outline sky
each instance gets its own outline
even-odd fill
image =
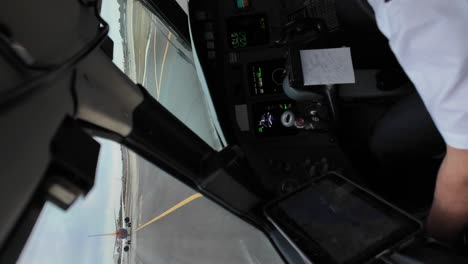
[[[52,204],[46,204],[17,263],[26,264],[64,264],[93,264],[98,263],[102,264],[113,263],[114,237],[96,238],[87,238],[92,234],[115,232],[114,215],[114,209],[118,214],[121,188],[122,166],[120,145],[106,140],[97,139],[101,146],[94,188],[84,197],[79,198],[68,211],[64,211]],[[116,0],[103,0],[102,15],[110,26],[110,36],[114,41],[114,63],[123,70],[123,48],[122,41],[119,31],[119,6]]]
[[[108,24],[109,24],[110,28],[109,36],[113,40],[114,44],[114,58],[113,62],[120,68],[123,69],[124,62],[122,38],[120,34],[120,26],[119,17],[120,19],[119,6],[117,0],[103,0],[101,12],[101,15]]]
[[[114,232],[114,209],[118,214],[121,183],[122,167],[120,145],[100,139],[101,147],[94,187],[87,196],[76,201],[67,212],[50,203],[45,206],[23,251],[18,263],[52,264],[73,263],[82,264],[93,263],[113,263],[113,253],[114,241],[113,237],[95,238],[87,238],[92,234]]]

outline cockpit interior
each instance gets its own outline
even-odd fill
[[[415,88],[392,52],[387,39],[379,30],[373,10],[366,0],[189,0],[187,17],[169,25],[168,30],[187,26],[187,38],[200,84],[209,97],[224,146],[220,151],[213,149],[145,89],[144,84],[137,84],[115,66],[106,50],[112,43],[107,36],[110,27],[99,15],[99,1],[48,1],[43,13],[58,15],[54,19],[43,16],[36,29],[15,13],[24,10],[17,2],[7,2],[15,12],[0,11],[1,63],[3,87],[0,98],[0,120],[5,129],[0,130],[0,145],[5,149],[1,161],[2,178],[0,182],[3,217],[0,221],[0,263],[15,262],[45,202],[51,200],[66,209],[81,195],[86,195],[94,185],[99,145],[92,137],[98,136],[118,142],[250,225],[262,231],[286,263],[393,263],[404,264],[433,263],[467,263],[467,237],[457,245],[448,245],[426,236],[423,225],[431,206],[438,169],[445,155],[445,145]],[[54,58],[54,65],[36,65],[25,46],[40,58]],[[144,5],[174,9],[175,1],[142,1]],[[38,21],[42,13],[30,11]]]
[[[193,0],[189,4],[189,20],[195,53],[204,79],[205,78],[226,138],[242,149],[256,175],[247,175],[241,180],[259,188],[267,199],[276,198],[293,191],[305,183],[331,172],[337,172],[365,187],[423,221],[430,208],[438,169],[444,156],[444,143],[413,85],[394,56],[384,35],[379,31],[373,10],[367,1],[315,0],[267,1],[259,0],[213,1]],[[321,55],[314,52],[318,50],[330,51],[329,60],[321,61]],[[312,69],[314,65],[323,70],[320,74]],[[328,75],[338,71],[338,80]],[[347,69],[331,66],[335,62]]]
[[[196,53],[227,139],[241,147],[260,177],[256,180],[268,192],[280,194],[328,171],[339,171],[367,186],[408,210],[420,211],[429,206],[437,168],[442,158],[435,156],[421,166],[414,164],[414,170],[391,170],[374,154],[372,140],[378,123],[393,118],[392,107],[405,98],[417,96],[410,81],[399,65],[386,40],[377,27],[371,7],[364,1],[270,1],[252,0],[217,2],[194,0],[190,2],[190,22]],[[352,59],[353,82],[342,84],[306,84],[301,61],[301,51],[320,49],[341,49],[349,52]],[[422,104],[414,104],[418,112],[425,112]],[[402,115],[412,115],[410,109]],[[400,133],[395,129],[387,133]]]

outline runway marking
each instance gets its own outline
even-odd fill
[[[159,82],[158,86],[160,90],[161,88],[161,83],[163,78],[164,68],[168,51],[170,42],[172,35],[172,34],[173,33],[169,32],[166,43],[165,52],[164,52],[162,64],[161,69],[161,73],[159,77]],[[159,99],[159,92],[157,95],[157,99]]]
[[[180,202],[174,206],[158,216],[153,219],[145,224],[139,227],[135,230],[135,233],[152,224],[170,214],[180,208],[190,203],[199,198],[203,197],[203,195],[199,193],[197,193],[193,195]]]
[[[140,18],[140,26],[141,30],[139,31],[141,31],[144,29],[142,29],[143,27],[142,26],[144,22],[144,18],[142,15]],[[141,58],[141,49],[139,49],[139,55]],[[139,72],[141,74],[139,75],[143,75],[141,73],[141,68]],[[143,76],[141,76],[142,78],[139,80],[142,80],[142,83],[143,81],[142,77],[143,78]],[[138,32],[140,33],[142,32]]]
[[[159,98],[160,90],[158,82],[157,65],[157,27],[155,27],[154,36],[153,55],[154,53],[154,70],[155,78],[156,88],[157,98]]]

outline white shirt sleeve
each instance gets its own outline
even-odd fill
[[[368,0],[375,12],[378,26],[384,35],[388,38],[392,49],[403,68],[416,87],[441,134],[448,145],[455,148],[468,149],[468,0],[393,0],[389,1],[381,0]]]

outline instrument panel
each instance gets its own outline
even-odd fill
[[[285,25],[295,20],[311,16],[320,17],[325,21],[328,28],[336,29],[338,25],[334,9],[329,7],[334,5],[334,1],[292,1],[234,0],[231,5],[221,0],[214,3],[207,1],[190,1],[192,31],[197,33],[204,38],[194,38],[197,51],[209,87],[218,87],[211,90],[212,96],[216,99],[215,106],[221,120],[231,120],[224,124],[225,130],[233,131],[233,138],[236,142],[248,140],[259,140],[280,137],[293,137],[304,133],[310,134],[314,129],[316,133],[326,132],[328,129],[316,129],[316,127],[324,128],[323,124],[315,126],[313,122],[308,121],[310,116],[313,120],[317,120],[321,117],[296,112],[296,102],[288,97],[283,90],[283,82],[287,73],[286,69],[288,46],[279,44],[288,33]],[[248,110],[240,112],[235,110],[242,107]],[[242,120],[246,125],[240,126],[238,120]],[[284,105],[292,106],[288,109],[281,109]],[[291,122],[284,122],[288,119],[298,119]],[[302,104],[318,102],[299,102]],[[283,116],[286,111],[290,114]],[[321,123],[326,119],[320,119]]]
[[[264,187],[281,191],[290,190],[289,186],[291,182],[299,184],[309,177],[315,177],[319,175],[317,168],[340,169],[346,161],[338,147],[333,128],[334,122],[333,115],[326,97],[322,96],[314,100],[297,101],[288,97],[284,91],[283,84],[288,72],[288,53],[291,47],[284,44],[285,40],[302,34],[295,32],[291,33],[288,26],[299,20],[310,17],[320,17],[324,22],[328,30],[333,31],[339,29],[334,8],[334,0],[317,1],[287,0],[270,1],[266,0],[247,0],[221,1],[191,0],[189,4],[189,15],[195,50],[212,97],[220,123],[228,143],[242,146],[246,155],[258,171]]]
[[[248,48],[253,46],[264,45],[269,42],[269,31],[267,21],[267,17],[263,15],[244,15],[246,16],[233,17],[229,18],[226,23],[227,33],[227,40],[231,49],[237,49]]]
[[[250,95],[255,96],[253,95],[278,94],[282,94],[283,90],[282,86],[284,77],[285,67],[285,60],[278,60],[262,61],[249,63],[247,66],[247,70],[249,82]]]

